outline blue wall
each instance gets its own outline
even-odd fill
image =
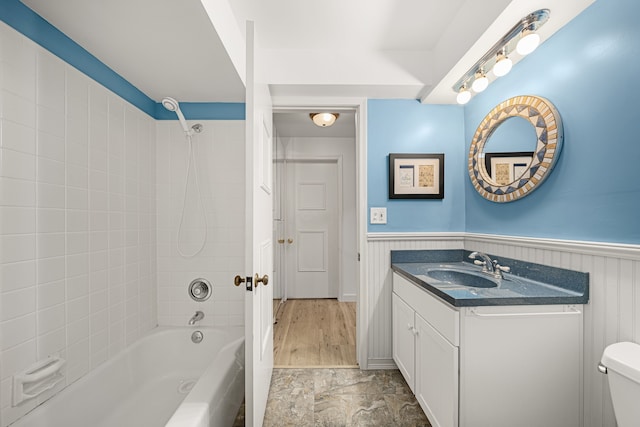
[[[466,231],[481,233],[640,244],[640,180],[637,175],[640,165],[640,110],[636,104],[640,99],[638,76],[640,69],[640,27],[636,19],[640,14],[640,3],[636,0],[599,0],[548,40],[536,51],[516,65],[510,74],[493,82],[485,92],[475,96],[465,108],[465,153],[476,128],[486,114],[498,103],[515,95],[532,94],[544,97],[553,102],[562,117],[565,137],[563,150],[553,172],[540,188],[527,197],[511,203],[497,204],[485,200],[476,193],[467,177],[464,181],[466,200]]]
[[[640,113],[634,102],[640,99],[640,86],[637,81],[640,64],[640,28],[635,19],[640,13],[640,3],[636,0],[599,0],[543,44],[539,49],[516,65],[510,74],[496,81],[464,107],[423,105],[414,100],[370,100],[368,104],[368,205],[388,208],[388,223],[384,225],[368,225],[369,231],[397,232],[402,231],[465,231],[482,233],[640,244],[640,181],[635,175],[640,159]],[[545,97],[555,104],[563,119],[565,141],[562,153],[554,171],[542,186],[526,198],[508,204],[496,204],[482,199],[471,186],[466,170],[466,159],[470,141],[476,128],[486,113],[503,100],[519,94],[533,94]],[[0,0],[0,19],[153,117],[159,119],[173,119],[159,105],[81,47],[17,0]],[[441,200],[388,200],[388,153],[418,153],[445,153],[445,198]],[[189,119],[244,119],[244,104],[221,104],[213,103],[184,103],[184,114]]]
[[[368,100],[368,112],[367,149],[368,165],[367,190],[369,207],[387,207],[387,225],[368,225],[369,232],[411,232],[416,231],[447,232],[464,230],[464,180],[466,176],[466,154],[462,148],[464,135],[463,108],[458,106],[444,106],[424,105],[414,100]],[[441,200],[432,199],[408,200],[388,200],[388,153],[445,153],[445,197]]]
[[[640,15],[640,3],[635,0],[599,0],[548,40],[535,52],[516,65],[510,74],[493,82],[485,92],[476,96],[465,107],[422,105],[412,100],[370,100],[368,106],[368,207],[388,207],[388,225],[367,225],[370,232],[462,231],[492,234],[640,244],[640,181],[635,172],[640,169],[640,110],[633,101],[640,100],[640,86],[637,81],[640,70],[640,28],[635,17]],[[561,113],[564,129],[564,146],[559,160],[549,178],[529,196],[511,203],[497,204],[481,198],[471,185],[466,169],[466,159],[471,139],[477,126],[488,112],[503,100],[522,94],[532,94],[548,98]],[[445,200],[388,200],[388,153],[429,153],[445,152]]]
[[[163,108],[161,104],[157,103],[59,30],[18,0],[0,0],[0,20],[82,72],[115,93],[153,118],[164,120],[170,119],[177,120],[176,114],[171,114]],[[207,102],[205,103],[181,103],[181,109],[187,119],[198,120],[245,120],[245,103],[225,103]]]

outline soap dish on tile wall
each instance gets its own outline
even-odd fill
[[[65,360],[57,356],[51,356],[46,359],[36,362],[23,371],[13,376],[13,387],[12,406],[16,406],[26,400],[32,399],[52,388],[64,379],[64,377],[61,371],[65,364]]]
[[[191,298],[195,301],[202,302],[207,300],[211,295],[212,291],[212,287],[209,281],[205,279],[201,278],[197,278],[190,283],[188,291]]]

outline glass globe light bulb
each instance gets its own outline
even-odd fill
[[[476,75],[476,79],[474,81],[472,85],[472,89],[477,93],[484,91],[488,86],[489,82],[488,79],[485,74],[481,73],[477,73]]]
[[[467,103],[468,103],[471,98],[471,94],[467,88],[463,86],[457,95],[456,99],[457,103],[463,105]]]
[[[512,68],[513,64],[512,60],[503,54],[499,54],[498,59],[493,68],[493,72],[497,77],[501,77],[509,73]]]
[[[533,52],[538,46],[540,42],[540,36],[536,33],[525,29],[522,34],[522,38],[518,42],[516,47],[516,51],[521,55],[527,55]]]

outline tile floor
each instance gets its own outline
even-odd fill
[[[399,371],[395,370],[384,370],[362,371],[358,369],[274,369],[264,422],[264,427],[299,426],[381,426],[431,427],[429,423]],[[243,426],[243,414],[241,413],[233,426]]]

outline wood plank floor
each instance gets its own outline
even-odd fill
[[[334,299],[289,299],[282,306],[275,305],[274,314],[277,310],[276,323],[274,327],[274,367],[293,367],[297,368],[328,367],[357,367],[356,350],[355,346],[356,338],[356,315],[354,302],[340,302]]]

